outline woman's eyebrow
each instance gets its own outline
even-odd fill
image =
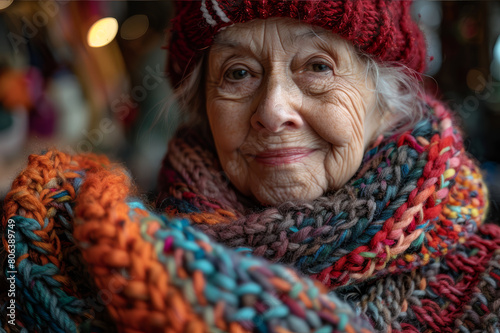
[[[330,34],[331,36],[331,32],[324,30],[317,30],[311,29],[303,33],[295,35],[296,36],[291,37],[291,42],[296,42],[301,39],[313,38],[317,38],[322,39],[322,36]]]
[[[219,40],[221,39],[216,39],[213,45],[219,47],[238,48],[242,46],[241,43],[235,40],[227,39]]]
[[[328,51],[334,58],[337,63],[340,59],[339,54],[337,49],[333,47],[329,47],[332,41],[331,39],[324,38],[322,37],[327,37],[332,38],[330,37],[335,36],[329,31],[323,29],[317,30],[311,28],[309,30],[291,37],[290,38],[290,43],[294,44],[295,43],[299,43],[304,40],[309,40],[316,45],[320,45],[324,49]]]

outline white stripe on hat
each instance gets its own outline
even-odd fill
[[[230,22],[229,18],[226,15],[221,9],[218,4],[217,0],[212,0],[212,3],[215,10],[217,14],[221,19],[224,22]]]
[[[207,8],[206,5],[206,0],[202,0],[201,4],[201,8],[200,8],[203,13],[203,17],[206,19],[207,23],[211,25],[211,26],[215,26],[217,23],[209,13]]]

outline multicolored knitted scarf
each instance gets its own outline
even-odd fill
[[[213,153],[193,137],[173,140],[162,175],[166,191],[159,200],[168,213],[188,218],[180,220],[155,213],[139,199],[127,172],[104,158],[90,155],[71,156],[55,151],[31,156],[27,167],[15,180],[5,200],[2,221],[2,275],[0,293],[2,332],[233,332],[316,332],[402,332],[423,331],[498,332],[500,284],[500,227],[481,224],[486,205],[485,190],[476,167],[464,154],[458,132],[453,128],[449,113],[439,103],[429,102],[432,109],[428,118],[413,130],[382,140],[369,151],[356,177],[343,188],[311,203],[288,203],[276,208],[257,207],[233,190],[218,167]],[[259,256],[289,264],[323,282],[329,289],[281,264],[267,262]],[[214,238],[231,245],[232,250],[216,242]]]
[[[188,220],[171,219],[154,213],[136,197],[129,175],[120,167],[109,163],[107,159],[90,155],[71,156],[51,150],[43,156],[30,155],[28,166],[16,179],[5,201],[2,221],[1,278],[0,298],[1,324],[0,332],[128,332],[202,333],[217,332],[246,333],[258,331],[283,333],[300,332],[330,333],[335,332],[372,332],[369,323],[354,312],[353,308],[334,295],[327,295],[324,287],[286,267],[224,247],[191,226]]]
[[[464,332],[487,329],[498,333],[499,298],[500,269],[500,231],[496,226],[481,226],[487,206],[487,194],[477,167],[464,152],[460,132],[454,127],[450,113],[439,102],[429,99],[429,116],[411,130],[378,140],[365,156],[362,165],[353,179],[342,188],[310,202],[300,203],[289,202],[276,207],[257,207],[238,195],[221,172],[212,149],[191,131],[171,141],[161,174],[161,192],[159,206],[169,214],[184,217],[195,223],[197,228],[217,241],[276,262],[288,264],[319,281],[337,293],[346,296],[371,317],[376,329],[383,331],[454,331],[453,327]]]

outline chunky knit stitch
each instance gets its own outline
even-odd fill
[[[459,243],[454,251],[415,271],[394,275],[389,275],[379,279],[336,290],[336,294],[351,301],[372,319],[375,329],[379,331],[408,332],[430,331],[439,332],[499,332],[499,306],[498,302],[500,282],[500,229],[493,225],[483,225],[478,234],[472,236],[463,244]]]
[[[428,329],[439,331],[478,329],[495,329],[498,321],[498,294],[496,268],[499,264],[495,251],[500,251],[499,227],[489,225],[481,226],[487,205],[486,190],[477,167],[464,152],[459,131],[455,128],[449,111],[439,102],[429,99],[427,117],[412,130],[378,140],[366,154],[358,173],[343,187],[311,202],[289,202],[276,207],[259,207],[238,195],[221,173],[212,149],[201,140],[195,140],[196,134],[189,132],[186,137],[180,135],[171,142],[162,173],[163,194],[158,202],[167,213],[183,216],[196,223],[196,228],[230,247],[239,248],[272,261],[290,264],[301,272],[318,280],[337,294],[349,300],[370,317],[375,328],[382,331],[424,331]],[[480,293],[487,288],[488,296]]]
[[[178,219],[155,213],[138,198],[128,175],[122,168],[96,156],[70,156],[56,151],[31,157],[27,168],[16,179],[6,199],[2,226],[3,248],[9,250],[9,229],[15,232],[16,327],[9,324],[6,307],[10,300],[4,287],[1,295],[2,323],[5,330],[37,332],[111,332],[116,329],[122,332],[369,332],[417,332],[421,331],[458,332],[498,332],[500,265],[500,227],[482,223],[486,207],[486,191],[477,168],[463,151],[460,134],[454,126],[449,112],[438,102],[429,99],[429,117],[410,131],[378,140],[367,153],[357,175],[344,187],[308,203],[287,203],[275,208],[261,207],[234,191],[219,167],[212,149],[190,133],[187,138],[176,137],[171,143],[162,174],[163,194],[159,196],[159,205],[167,214],[186,218]],[[2,253],[2,272],[8,276],[10,270],[5,249]],[[261,257],[288,264],[296,269],[266,262]],[[320,281],[315,283],[299,273],[304,273]],[[212,239],[233,247],[229,249]]]
[[[216,34],[225,27],[258,19],[266,19],[272,17],[281,17],[297,19],[304,23],[327,29],[351,42],[363,52],[371,55],[376,59],[383,62],[398,62],[418,72],[424,71],[426,59],[425,42],[423,36],[416,23],[411,19],[410,12],[411,1],[375,0],[342,0],[338,1],[326,0],[312,1],[290,0],[177,0],[176,5],[176,17],[172,20],[171,35],[168,48],[170,54],[167,67],[171,83],[175,87],[189,74],[212,43]]]
[[[9,323],[7,306],[11,302],[4,288],[1,292],[2,324],[7,331],[52,332],[113,332],[116,328],[121,332],[250,332],[256,330],[263,332],[371,332],[368,323],[334,295],[327,296],[323,287],[283,266],[225,248],[191,226],[188,220],[169,219],[151,212],[135,195],[129,177],[123,169],[95,156],[71,156],[53,151],[41,156],[30,156],[28,167],[17,178],[5,201],[2,235],[4,249],[9,249],[8,235],[14,232],[16,241],[13,251],[16,260],[14,270],[6,264],[6,252],[2,253],[2,272],[10,276],[15,269],[16,302],[15,325]]]

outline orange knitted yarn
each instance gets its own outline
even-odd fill
[[[12,216],[18,214],[34,219],[39,222],[42,230],[33,230],[34,234],[40,237],[42,241],[34,242],[35,245],[43,249],[47,254],[31,251],[29,255],[30,259],[40,264],[52,263],[60,269],[60,273],[53,278],[62,283],[73,295],[77,295],[75,281],[71,281],[62,262],[65,250],[61,246],[58,235],[61,231],[61,224],[53,219],[58,203],[66,201],[73,201],[76,195],[73,188],[66,180],[80,177],[75,170],[90,170],[98,168],[102,165],[106,165],[110,163],[105,157],[92,155],[71,157],[60,152],[52,151],[44,155],[30,155],[28,166],[13,182],[12,189],[6,196],[2,221],[2,227],[6,230],[8,219]],[[65,198],[53,199],[56,190],[61,191],[67,191],[69,196]],[[7,240],[4,236],[2,239],[4,248],[8,247]],[[18,262],[26,258],[26,256],[17,259]]]
[[[17,214],[40,222],[41,230],[32,231],[42,239],[32,244],[46,251],[45,255],[35,251],[30,252],[29,259],[41,265],[52,263],[60,269],[60,273],[52,277],[64,285],[64,289],[77,297],[88,297],[96,294],[103,300],[121,332],[209,332],[202,318],[195,314],[181,291],[170,286],[168,274],[158,261],[151,244],[141,239],[138,222],[129,219],[129,208],[125,200],[133,191],[128,177],[121,168],[111,165],[106,158],[93,155],[70,156],[60,152],[51,151],[44,155],[30,155],[27,169],[18,176],[5,200],[5,211],[2,222],[5,231],[8,219]],[[95,278],[98,289],[82,294],[82,285],[88,282],[82,274],[79,279],[68,276],[66,268],[71,267],[63,262],[67,259],[60,241],[60,223],[54,219],[59,202],[76,202],[75,212],[76,220],[74,236],[82,245],[82,254]],[[82,177],[81,170],[86,171],[86,179],[79,191],[80,195],[76,201],[76,194],[73,186],[68,180]],[[221,329],[236,333],[246,332],[237,324],[232,322],[229,326],[219,319]],[[199,291],[203,288],[203,281],[198,273],[194,275],[195,288]],[[54,200],[54,195],[66,190],[70,195]],[[129,278],[119,274],[119,270],[126,270]],[[137,215],[146,216],[146,212],[136,209]],[[8,248],[7,239],[2,237],[4,248]],[[25,255],[18,258],[17,263],[29,257]],[[75,322],[80,323],[85,319],[74,317]],[[83,317],[91,316],[89,311]]]
[[[88,175],[80,190],[82,194],[77,201],[75,212],[82,222],[75,227],[75,238],[88,245],[83,251],[83,255],[93,271],[98,287],[103,291],[109,290],[111,294],[108,308],[121,331],[130,333],[147,331],[170,332],[209,332],[203,320],[195,313],[180,291],[169,285],[169,276],[156,257],[152,244],[141,239],[138,221],[131,221],[129,217],[129,208],[125,201],[130,191],[130,180],[122,173],[116,173],[104,168]],[[230,332],[245,332],[239,325],[231,325]],[[126,279],[116,271],[127,270],[130,278]],[[136,214],[145,215],[143,211],[136,209]],[[195,279],[195,283],[202,283],[202,281]]]
[[[16,235],[14,245],[16,261],[15,269],[17,270],[16,283],[17,321],[21,315],[20,306],[20,297],[28,298],[28,312],[35,315],[34,320],[51,314],[57,318],[52,320],[55,326],[59,326],[66,330],[85,321],[89,318],[95,318],[96,322],[106,321],[107,313],[103,312],[94,316],[89,308],[84,306],[82,299],[90,299],[95,293],[96,289],[82,261],[80,251],[74,243],[71,234],[73,224],[66,221],[72,220],[72,211],[68,204],[73,202],[76,196],[72,182],[81,177],[82,170],[94,170],[110,163],[106,158],[93,155],[71,157],[62,153],[52,151],[42,156],[30,155],[28,166],[13,182],[12,189],[7,195],[4,202],[4,212],[2,218],[2,247],[14,254],[10,247],[11,243],[11,233]],[[17,227],[12,230],[11,217],[16,215],[31,219],[31,225],[21,233]],[[1,302],[7,301],[7,290],[1,290],[0,295]],[[59,297],[64,301],[59,308],[55,307],[53,301]],[[29,290],[20,290],[20,285],[28,283],[29,279]],[[7,272],[15,270],[9,265]],[[36,282],[45,281],[42,287]],[[14,327],[5,327],[9,330]]]
[[[16,245],[11,247],[11,238],[3,234],[3,246],[17,256],[15,267],[18,271],[15,280],[18,315],[16,324],[33,332],[89,332],[100,326],[107,332],[114,330],[115,324],[120,332],[186,332],[199,333],[217,330],[234,333],[250,332],[255,328],[288,333],[296,324],[303,330],[318,332],[368,332],[366,320],[355,316],[351,308],[334,296],[327,296],[325,288],[299,276],[290,269],[240,254],[211,241],[206,235],[192,228],[187,220],[171,220],[154,214],[132,196],[135,192],[126,173],[121,167],[110,164],[108,160],[91,155],[71,157],[60,152],[50,152],[41,156],[30,156],[28,168],[16,179],[6,201],[6,212],[2,225],[16,234]],[[114,322],[107,315],[95,300],[106,306]],[[12,303],[1,293],[2,304]]]

